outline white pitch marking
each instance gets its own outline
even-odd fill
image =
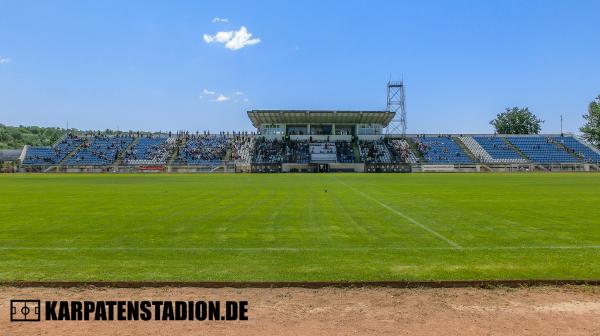
[[[405,219],[415,225],[430,233],[443,240],[457,249],[463,248],[457,243],[444,236],[436,231],[421,223],[412,218],[380,201],[365,193],[360,191],[349,185],[343,182],[338,180],[338,181],[354,191],[355,192],[372,201],[375,202],[386,209]]]

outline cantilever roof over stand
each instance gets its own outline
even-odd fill
[[[247,112],[250,119],[253,125],[258,128],[263,124],[327,124],[331,123],[338,124],[380,124],[385,128],[393,119],[396,113],[387,111],[318,111],[312,110],[308,111],[300,110],[253,110]]]

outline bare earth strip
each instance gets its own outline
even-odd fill
[[[600,288],[589,286],[566,286],[562,287],[538,287],[511,289],[444,288],[410,289],[368,287],[364,288],[323,288],[319,289],[287,288],[264,289],[256,288],[49,288],[30,288],[0,287],[0,335],[238,335],[471,335],[600,335]],[[249,300],[249,321],[224,321],[202,322],[198,321],[106,322],[48,322],[10,323],[8,314],[9,299],[77,300]]]

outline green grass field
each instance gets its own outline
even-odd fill
[[[126,280],[251,281],[395,280],[522,279],[600,279],[600,174],[370,174],[176,175],[40,175],[0,175],[0,280]]]

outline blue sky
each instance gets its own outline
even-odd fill
[[[0,1],[0,123],[53,126],[70,126],[82,129],[207,130],[252,130],[245,111],[249,109],[385,109],[386,80],[404,78],[407,95],[408,133],[492,132],[489,121],[507,106],[527,106],[544,120],[543,132],[559,132],[562,113],[566,131],[575,131],[582,123],[587,104],[600,93],[599,1],[293,1],[220,2],[182,1]]]

